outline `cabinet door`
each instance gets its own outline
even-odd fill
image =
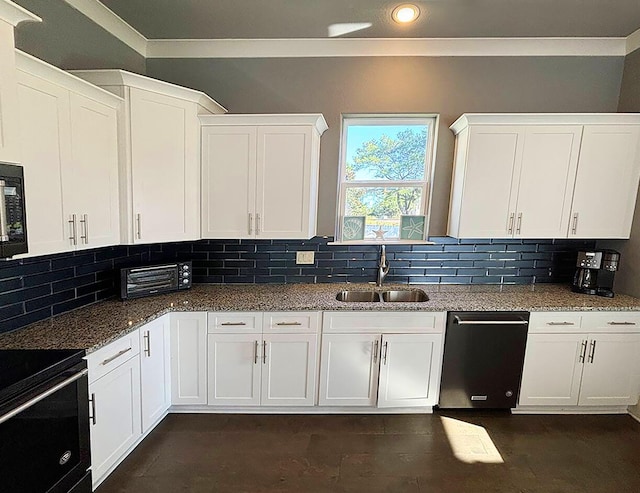
[[[253,237],[255,233],[256,155],[256,142],[257,128],[253,126],[203,126],[202,135],[202,238],[244,238]]]
[[[572,198],[582,130],[581,126],[541,126],[526,127],[524,146],[518,192],[514,233],[516,237],[531,238],[561,238],[567,236]]]
[[[132,185],[136,233],[135,242],[143,243],[200,239],[200,182],[199,123],[196,104],[171,97],[132,88],[130,92]]]
[[[170,315],[171,390],[171,404],[176,405],[207,404],[207,351],[206,344],[207,329],[206,325],[207,317],[206,313],[176,313]]]
[[[139,331],[141,352],[140,356],[141,366],[141,390],[142,432],[145,433],[158,423],[169,407],[171,399],[170,386],[171,377],[170,372],[169,337],[169,316],[164,316],[141,327]]]
[[[512,236],[513,222],[510,215],[515,212],[516,198],[524,134],[524,126],[477,126],[471,128],[466,156],[466,163],[456,163],[456,166],[465,166],[464,187],[460,204],[452,204],[452,207],[458,207],[460,216],[458,236],[469,238],[503,238]]]
[[[262,347],[262,339],[260,334],[208,334],[208,405],[237,406],[256,406],[260,404],[260,384],[262,360],[262,355],[260,351]]]
[[[70,210],[78,215],[78,248],[91,248],[119,244],[119,239],[117,117],[115,109],[106,106],[83,96],[71,93],[70,100],[71,140],[72,158],[64,168],[64,182],[69,185],[65,191],[65,202]]]
[[[603,406],[610,405],[632,405],[637,403],[640,390],[640,334],[595,334],[590,341],[584,368],[579,401],[579,405]]]
[[[90,430],[91,448],[91,460],[94,486],[99,483],[123,457],[130,447],[137,441],[141,434],[140,389],[140,365],[138,357],[134,357],[129,360],[89,385],[90,405],[90,412],[92,417]]]
[[[442,365],[442,334],[394,334],[392,335],[383,335],[378,396],[378,407],[406,407],[433,406],[437,404],[440,378],[440,369]]]
[[[61,87],[23,72],[18,72],[18,93],[21,140],[22,163],[24,167],[27,220],[29,255],[38,255],[55,253],[72,250],[74,246],[70,239],[73,235],[73,228],[69,221],[71,212],[67,207],[63,199],[68,187],[63,181],[63,166],[70,161],[69,110],[69,92]]]
[[[0,162],[7,162],[22,163],[24,158],[21,154],[18,117],[19,113],[19,105],[16,95],[16,77],[14,31],[14,27],[10,24],[0,20]]]
[[[519,402],[520,406],[551,405],[577,405],[583,366],[581,360],[586,348],[587,334],[533,334],[529,333],[527,340]]]
[[[375,334],[325,334],[322,339],[319,406],[375,406],[377,394],[379,365],[380,336]]]
[[[569,238],[629,238],[640,177],[640,127],[635,125],[588,125],[584,128],[573,201]]]
[[[262,352],[262,381],[261,406],[313,406],[315,401],[317,373],[317,334],[269,334],[264,336]]]
[[[311,176],[311,146],[312,132],[310,127],[300,126],[265,126],[258,128],[257,173],[256,236],[267,238],[297,238],[306,239],[314,235],[310,232]],[[312,229],[315,230],[315,219]]]

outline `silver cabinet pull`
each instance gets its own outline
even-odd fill
[[[95,393],[92,393],[90,398],[89,401],[91,405],[91,412],[89,417],[93,425],[96,425],[97,421],[96,416],[96,404]]]
[[[275,324],[278,326],[300,326],[303,324],[300,322],[294,321],[296,322],[279,322]]]
[[[387,362],[388,345],[388,341],[385,341],[383,345],[383,351],[382,362],[385,366]]]
[[[244,326],[247,324],[244,322],[223,322],[219,325],[224,326]]]
[[[518,234],[518,236],[521,232],[521,228],[523,213],[519,212],[521,213],[518,213],[517,223],[516,230],[516,234]]]
[[[634,326],[637,324],[634,322],[630,322],[624,321],[626,322],[619,322],[611,321],[607,323],[609,324],[607,325],[618,326]]]
[[[149,357],[151,356],[150,347],[150,334],[148,330],[145,332],[143,336],[144,342],[144,350],[145,354]]]
[[[106,359],[101,362],[101,365],[106,365],[111,362],[123,355],[132,350],[131,346],[128,348],[120,351],[114,355]]]
[[[581,344],[581,349],[580,353],[579,360],[580,363],[584,363],[586,354],[587,346],[587,340],[583,340]]]
[[[374,343],[373,359],[374,363],[377,363],[378,353],[378,351],[379,343],[377,338]]]
[[[572,322],[568,322],[565,321],[561,322],[547,322],[546,324],[550,326],[569,326],[576,325]]]
[[[508,233],[511,234],[513,234],[513,230],[514,224],[515,213],[511,213],[509,219]]]
[[[254,364],[258,364],[258,359],[259,358],[258,349],[259,343],[256,339],[254,346]]]
[[[6,183],[4,180],[0,180],[0,242],[9,241],[8,224],[7,215],[7,211],[5,199],[5,189]]]
[[[137,230],[136,235],[137,239],[141,239],[141,214],[139,213],[137,214],[136,215],[136,222]]]
[[[571,234],[575,235],[576,233],[577,235],[578,216],[578,213],[574,213],[573,216],[572,226],[571,230]]]
[[[72,213],[70,221],[68,221],[70,225],[70,232],[71,236],[69,238],[72,242],[73,245],[77,245],[77,230],[76,215]]]
[[[80,223],[83,225],[84,235],[81,235],[80,238],[83,239],[85,244],[89,244],[88,225],[88,216],[87,214],[83,214],[81,220],[80,218]]]
[[[248,234],[251,235],[253,231],[253,215],[252,213],[248,213]]]
[[[258,235],[260,234],[261,224],[261,217],[259,213],[256,213],[256,235]]]
[[[590,351],[589,356],[589,363],[593,363],[595,354],[596,344],[596,340],[593,340],[591,343]]]
[[[265,340],[263,343],[263,364],[266,364],[267,352],[267,343]]]

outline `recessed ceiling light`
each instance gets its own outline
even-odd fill
[[[399,23],[408,23],[413,21],[417,19],[420,14],[420,11],[418,7],[412,4],[403,4],[398,6],[393,10],[392,15],[393,20]]]

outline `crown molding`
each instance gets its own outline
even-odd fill
[[[15,27],[22,22],[29,21],[42,22],[41,18],[9,0],[0,0],[0,19],[1,19],[9,23]]]
[[[315,127],[317,132],[321,135],[329,128],[322,114],[317,114],[305,113],[303,114],[245,114],[207,115],[199,116],[200,121],[203,126],[212,125],[223,125],[227,126],[232,125],[242,126],[251,125],[289,125],[293,126],[298,125],[306,125]]]
[[[640,48],[640,28],[626,38],[626,54],[630,54]]]
[[[68,4],[80,12],[88,18],[144,57],[147,57],[147,48],[148,40],[129,24],[108,8],[98,0],[63,0]]]

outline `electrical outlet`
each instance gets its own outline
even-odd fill
[[[296,254],[296,264],[301,264],[305,265],[314,264],[315,257],[314,253],[316,252],[312,251],[297,251]]]

